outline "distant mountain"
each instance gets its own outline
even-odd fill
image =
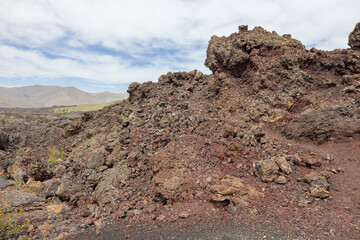
[[[10,107],[8,108],[17,107],[50,107],[56,105],[70,105],[91,104],[111,102],[117,100],[121,100],[127,98],[128,94],[126,93],[113,93],[109,92],[91,93],[86,92],[73,87],[44,86],[38,85],[32,86],[18,87],[10,88],[0,87],[0,107]]]

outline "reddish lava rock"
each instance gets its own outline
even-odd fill
[[[226,37],[213,36],[209,43],[205,64],[214,74],[206,75],[198,71],[170,73],[160,76],[158,82],[133,83],[128,87],[129,98],[96,112],[88,113],[74,119],[59,121],[50,125],[20,125],[24,134],[34,141],[17,140],[27,148],[15,147],[9,155],[17,158],[12,167],[20,173],[22,178],[34,178],[41,168],[46,170],[38,182],[31,185],[34,192],[47,198],[44,206],[54,201],[66,204],[67,208],[56,215],[50,214],[52,234],[83,229],[94,223],[99,229],[111,218],[120,225],[129,227],[148,226],[154,228],[170,222],[175,227],[180,228],[206,220],[221,223],[225,219],[246,224],[254,227],[271,224],[272,230],[314,238],[359,239],[359,208],[360,120],[359,101],[360,81],[360,52],[349,49],[329,51],[313,49],[307,50],[302,43],[288,35],[280,36],[275,32],[269,32],[260,27],[248,30],[247,26],[240,26],[238,32]],[[40,159],[47,156],[44,148],[55,146],[67,150],[54,169],[41,164]],[[11,136],[10,129],[17,129],[10,125],[2,130]],[[38,230],[32,230],[31,235],[42,236]],[[49,178],[59,184],[49,184]],[[32,137],[36,133],[39,139]]]

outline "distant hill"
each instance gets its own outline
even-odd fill
[[[0,107],[50,107],[56,105],[58,106],[63,105],[69,105],[92,104],[112,102],[112,101],[125,99],[129,95],[126,93],[113,93],[109,92],[91,93],[86,92],[73,87],[44,86],[38,85],[32,86],[18,87],[10,88],[0,87]]]

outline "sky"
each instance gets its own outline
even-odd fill
[[[227,36],[236,31],[238,25],[249,25],[250,30],[256,26],[261,26],[270,31],[274,30],[280,35],[288,33],[300,41],[308,48],[314,47],[325,50],[332,50],[336,48],[348,48],[347,39],[349,34],[360,20],[360,0],[354,0],[215,0],[53,0],[0,0],[0,86],[9,87],[32,85],[45,85],[74,86],[85,91],[94,92],[108,91],[115,92],[126,92],[128,85],[133,82],[157,81],[159,76],[168,72],[199,70],[205,73],[211,73],[204,65],[208,42],[212,35]]]

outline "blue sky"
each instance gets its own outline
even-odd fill
[[[203,64],[206,56],[207,43],[212,35],[225,36],[237,31],[237,25],[247,24],[251,28],[259,25],[270,31],[274,30],[280,34],[290,33],[309,48],[314,47],[326,50],[337,48],[347,48],[347,37],[359,20],[360,0],[254,0],[250,1],[232,0],[131,0],[0,0],[0,86],[11,87],[39,84],[44,85],[74,86],[86,91],[97,92],[102,91],[125,92],[130,82],[156,81],[160,75],[172,71],[189,71],[197,69],[206,73],[211,73]]]

